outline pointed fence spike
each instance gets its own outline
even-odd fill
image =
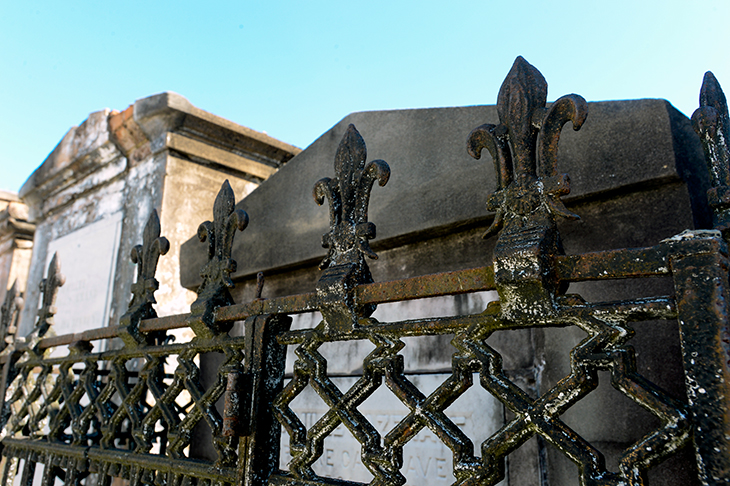
[[[354,125],[350,123],[337,149],[335,157],[335,178],[323,178],[314,185],[313,194],[316,204],[324,204],[325,197],[329,202],[330,216],[330,231],[322,237],[323,246],[329,250],[327,256],[319,266],[324,271],[317,284],[317,291],[324,303],[321,309],[327,329],[331,332],[347,332],[357,326],[358,319],[372,314],[375,306],[355,306],[351,293],[356,285],[373,281],[365,257],[375,259],[378,255],[369,247],[369,240],[375,236],[375,225],[367,220],[370,194],[376,180],[380,186],[386,185],[390,177],[390,168],[384,160],[376,160],[366,164],[367,152],[364,140]]]
[[[232,322],[216,323],[214,313],[216,308],[234,304],[229,289],[235,287],[230,275],[237,269],[237,262],[230,256],[236,231],[242,231],[248,226],[249,218],[245,211],[235,209],[235,195],[227,179],[223,184],[215,200],[213,210],[214,220],[203,222],[198,229],[199,240],[208,242],[208,258],[200,273],[202,282],[197,291],[198,297],[191,307],[191,313],[188,323],[197,336],[208,338],[229,331],[233,324]]]

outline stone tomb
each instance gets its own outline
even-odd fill
[[[0,302],[4,302],[6,291],[17,281],[17,289],[20,293],[25,288],[32,249],[35,226],[28,222],[28,207],[22,203],[16,194],[0,191]]]
[[[494,167],[486,150],[477,162],[466,153],[466,137],[477,125],[499,122],[494,106],[469,107],[353,113],[337,124],[237,205],[251,216],[248,229],[235,239],[233,256],[238,262],[234,300],[245,303],[255,297],[257,271],[265,271],[264,298],[314,291],[320,273],[316,266],[326,253],[319,244],[328,227],[328,210],[312,201],[312,186],[322,177],[334,177],[334,154],[349,123],[355,124],[367,144],[368,160],[384,159],[392,169],[387,187],[373,187],[368,214],[378,231],[370,245],[380,258],[369,263],[375,282],[489,265],[495,239],[480,239],[493,217],[484,207],[495,186]],[[560,140],[558,171],[571,176],[571,193],[563,199],[571,211],[581,215],[581,221],[560,221],[559,226],[567,254],[653,245],[688,228],[707,228],[711,224],[705,195],[709,183],[701,146],[687,118],[662,99],[589,103],[589,116],[579,133],[565,127]],[[569,351],[584,337],[575,329],[528,329],[495,333],[487,342],[503,356],[505,370],[511,380],[532,396],[542,394],[569,373]],[[616,469],[619,452],[643,436],[644,410],[615,392],[603,375],[600,387],[565,415],[566,422],[605,454],[609,468]],[[643,374],[675,396],[685,398],[676,322],[657,326],[637,326],[638,367]],[[515,486],[541,486],[545,479],[562,486],[578,485],[576,465],[546,442],[533,438],[508,457],[506,485]],[[453,351],[449,336],[408,341],[403,352],[409,375],[427,391],[448,377]],[[374,317],[385,322],[428,315],[450,315],[482,312],[493,295],[447,297],[380,306]],[[666,294],[668,283],[659,279],[579,284],[570,288],[591,302]],[[433,447],[408,457],[402,471],[412,484],[438,484],[451,470],[442,466],[444,447],[428,438],[416,441],[415,447]],[[359,447],[347,431],[329,439],[315,470],[323,474],[366,480],[351,457]],[[362,361],[368,350],[348,343],[328,353],[328,372],[343,390],[361,373]],[[650,473],[650,483],[673,486],[697,484],[691,473],[696,468],[690,447]],[[497,427],[507,412],[488,397],[480,395],[474,402],[455,403],[446,413],[470,426],[470,410]],[[379,427],[388,428],[404,409],[382,384],[376,406],[366,402],[360,409]],[[189,240],[181,250],[182,284],[191,290],[197,286],[205,252],[197,240]],[[291,406],[308,425],[325,411],[322,399],[301,397]],[[321,318],[317,313],[295,317],[294,327],[315,327]],[[488,427],[471,438],[478,445]],[[287,367],[290,374],[294,358],[290,351]],[[283,431],[283,447],[288,446],[288,435]],[[286,453],[281,465],[286,468]]]
[[[158,211],[163,234],[170,242],[170,251],[160,259],[157,276],[161,286],[156,294],[158,314],[165,315],[187,312],[196,295],[179,284],[179,250],[181,243],[195,235],[199,224],[212,216],[213,200],[227,178],[239,198],[249,193],[300,151],[295,147],[197,108],[180,95],[168,92],[138,100],[123,112],[104,110],[93,113],[79,126],[71,128],[48,157],[21,188],[20,196],[29,206],[30,218],[37,226],[29,273],[25,308],[21,315],[19,335],[26,335],[32,330],[39,305],[39,284],[54,253],[58,252],[66,284],[59,290],[55,330],[57,334],[74,333],[118,323],[131,298],[130,289],[136,275],[135,265],[130,261],[131,248],[142,243],[142,232],[154,208]]]

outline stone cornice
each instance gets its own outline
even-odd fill
[[[138,164],[163,151],[173,152],[178,156],[196,163],[221,167],[226,171],[236,173],[242,178],[263,181],[302,150],[295,147],[197,108],[182,96],[171,92],[165,92],[138,100],[122,112],[103,110],[93,113],[79,127],[72,127],[41,165],[29,178],[20,190],[20,196],[31,208],[30,220],[34,221],[46,213],[64,205],[74,197],[108,183]]]

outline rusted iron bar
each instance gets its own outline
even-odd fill
[[[38,345],[39,349],[45,349],[58,346],[69,345],[75,342],[87,342],[105,339],[109,339],[119,337],[121,329],[121,326],[110,326],[90,330],[79,333],[55,336],[41,340]]]
[[[295,314],[316,311],[318,298],[315,293],[309,293],[290,296],[280,297],[269,299],[256,299],[249,303],[239,304],[226,307],[221,307],[216,310],[216,319],[224,321],[233,321],[244,320],[249,317],[256,315],[272,314]]]
[[[698,249],[674,257],[671,262],[677,295],[687,394],[693,415],[694,443],[702,484],[730,484],[730,366],[730,325],[728,275],[729,268],[727,247],[713,240],[714,249],[702,251]],[[692,114],[692,124],[702,143],[712,186],[707,192],[708,202],[713,211],[713,228],[722,234],[725,243],[730,244],[730,118],[726,97],[714,74],[708,71],[705,75],[700,91],[699,108]]]
[[[39,341],[38,344],[39,349],[45,349],[65,345],[69,345],[75,342],[88,342],[119,337],[122,330],[122,326],[109,326],[85,331],[81,333],[68,334],[46,338]],[[151,332],[162,331],[189,327],[187,320],[190,314],[173,315],[144,320],[139,324],[139,331],[147,333]],[[21,351],[27,348],[22,343],[18,343],[18,350]]]
[[[455,271],[379,283],[366,284],[358,286],[356,290],[356,298],[358,302],[371,304],[410,300],[445,295],[453,295],[478,291],[494,290],[494,272],[491,266]]]
[[[98,352],[89,352],[88,354],[63,356],[57,357],[37,357],[31,358],[24,362],[22,366],[26,367],[39,366],[43,364],[54,365],[58,365],[69,362],[78,363],[88,359],[111,360],[118,358],[131,359],[149,357],[162,357],[180,354],[190,347],[190,343],[172,343],[161,345],[140,347],[135,349],[114,349]],[[217,351],[220,347],[219,343],[214,340],[206,341],[199,341],[195,343],[195,348],[202,353],[213,352]],[[238,337],[231,337],[227,344],[231,348],[243,349],[245,344],[243,335]]]
[[[728,349],[730,341],[730,317],[727,304],[730,293],[728,286],[728,273],[730,269],[723,241],[718,239],[713,242],[716,246],[715,252],[697,251],[675,256],[671,262],[677,298],[687,394],[693,416],[694,441],[699,470],[705,484],[730,484],[730,386],[730,370]]]
[[[275,397],[282,391],[286,357],[286,346],[277,341],[277,336],[289,329],[291,318],[284,315],[264,315],[248,318],[244,324],[244,333],[246,342],[243,375],[247,378],[248,386],[243,396],[247,397],[238,404],[240,412],[237,418],[237,427],[231,430],[232,434],[240,433],[238,468],[238,483],[245,486],[255,486],[267,484],[268,478],[279,469],[281,425],[270,412]]]
[[[535,326],[513,321],[505,321],[498,319],[499,305],[495,300],[493,308],[479,314],[460,316],[417,319],[394,322],[371,322],[367,319],[360,320],[360,331],[337,339],[341,341],[364,339],[371,334],[393,334],[401,337],[451,334],[477,324],[486,333],[501,330],[509,330]],[[544,327],[563,327],[571,325],[566,319],[590,311],[595,315],[608,319],[622,321],[637,321],[675,319],[677,315],[675,300],[671,297],[662,296],[625,301],[577,304],[566,307],[553,319],[544,323]],[[291,345],[300,344],[307,339],[312,330],[308,328],[282,333],[278,340],[283,344]]]
[[[676,319],[677,315],[677,311],[675,299],[669,296],[659,296],[655,297],[643,298],[628,301],[608,302],[577,304],[565,309],[564,314],[569,315],[573,313],[581,312],[585,309],[590,309],[594,316],[612,320],[617,320],[623,322],[631,322],[647,320],[661,320]]]
[[[368,486],[368,483],[362,483],[351,481],[345,481],[333,478],[318,478],[314,481],[296,478],[291,475],[285,474],[275,474],[270,477],[268,483],[269,486]]]
[[[668,254],[670,249],[665,244],[647,248],[615,250],[589,253],[577,255],[560,256],[556,257],[556,272],[559,279],[563,281],[573,282],[594,280],[617,279],[659,276],[669,274]]]
[[[668,256],[670,249],[664,244],[655,247],[619,250],[556,257],[557,274],[561,280],[571,282],[645,277],[669,275]],[[365,304],[373,304],[403,301],[446,295],[453,295],[495,289],[493,266],[488,266],[360,285],[355,288],[356,301]],[[215,312],[215,321],[239,321],[255,315],[276,314],[294,314],[318,311],[318,298],[315,292],[267,299],[256,299],[250,302],[217,308]],[[92,341],[120,337],[121,326],[110,326],[73,334],[69,334],[42,339],[37,345],[41,349],[71,344],[78,341]],[[145,333],[164,331],[188,327],[189,313],[142,320],[138,331]],[[24,349],[21,343],[17,349]]]
[[[174,472],[187,476],[218,481],[235,482],[235,469],[222,467],[215,468],[208,464],[186,460],[174,459],[152,454],[127,454],[122,450],[104,450],[97,447],[82,447],[72,446],[60,443],[48,443],[36,441],[31,442],[22,439],[6,438],[2,440],[8,450],[4,454],[9,455],[34,454],[71,459],[84,462],[88,461],[90,471],[99,472],[94,465],[102,462],[132,465],[153,471]]]
[[[401,336],[420,336],[450,334],[476,323],[484,324],[490,318],[481,314],[474,315],[407,320],[394,323],[378,323],[366,318],[359,321],[360,328],[349,334],[337,336],[336,340],[341,342],[366,339],[369,335],[378,334],[391,334]],[[279,337],[279,342],[288,345],[300,344],[306,341],[314,330],[310,329],[301,329],[282,333]]]
[[[140,325],[140,331],[145,332],[165,331],[175,329],[185,328],[189,326],[187,320],[190,314],[176,314],[178,315],[173,315],[146,320],[142,321]]]
[[[228,467],[215,467],[211,464],[183,459],[173,459],[168,457],[150,454],[126,454],[122,451],[106,450],[91,446],[88,450],[88,458],[92,469],[99,469],[94,465],[104,463],[131,464],[152,472],[165,472],[181,479],[185,477],[192,478],[200,478],[216,483],[235,483],[235,469]]]

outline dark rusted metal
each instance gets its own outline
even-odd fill
[[[214,312],[216,308],[234,304],[228,288],[235,287],[229,275],[236,270],[237,265],[235,260],[231,258],[231,251],[236,230],[243,231],[248,223],[248,216],[244,211],[235,209],[235,197],[232,189],[226,179],[216,199],[213,208],[214,218],[213,222],[206,221],[198,227],[198,236],[201,242],[208,241],[208,261],[201,271],[202,282],[198,290],[198,298],[191,306],[190,326],[198,336],[209,337],[229,331],[231,326],[224,323],[220,324],[214,319]]]
[[[726,98],[719,83],[713,74],[709,71],[705,74],[700,93],[700,107],[692,114],[692,123],[702,142],[713,187],[708,192],[708,201],[713,210],[713,226],[722,232],[726,241],[730,241],[730,125]]]
[[[261,299],[263,291],[265,278],[263,272],[258,272],[257,275],[257,284],[255,296],[255,299]]]
[[[626,344],[634,333],[625,324],[631,321],[676,317],[677,310],[671,297],[599,304],[586,303],[576,296],[561,295],[566,281],[663,275],[670,273],[668,259],[675,250],[672,242],[653,248],[574,257],[562,256],[554,216],[572,217],[557,197],[567,192],[567,176],[557,176],[555,164],[559,127],[571,119],[577,129],[586,118],[585,101],[571,94],[545,110],[546,85],[539,73],[522,59],[517,60],[501,91],[498,108],[501,125],[480,127],[469,136],[469,149],[474,156],[485,146],[491,151],[497,164],[498,194],[492,199],[497,215],[493,229],[504,226],[495,251],[495,272],[488,268],[375,284],[357,286],[358,303],[391,301],[460,291],[463,276],[477,277],[465,286],[469,290],[498,287],[501,299],[481,315],[382,323],[367,318],[365,311],[355,314],[360,324],[347,334],[334,335],[323,325],[313,330],[293,331],[282,336],[282,342],[298,345],[293,377],[275,403],[274,410],[290,436],[290,475],[302,481],[327,481],[313,472],[313,464],[322,455],[324,439],[341,423],[362,444],[362,462],[375,477],[373,484],[402,484],[402,448],[422,429],[427,427],[454,452],[454,472],[458,483],[496,484],[504,475],[504,458],[535,434],[550,442],[579,465],[582,484],[608,485],[642,484],[646,468],[652,467],[684,444],[690,437],[686,406],[674,400],[636,373],[633,349]],[[610,369],[614,387],[659,417],[660,427],[625,452],[619,472],[607,472],[602,454],[559,419],[566,410],[597,387],[597,370]],[[576,325],[591,336],[574,350],[572,374],[536,399],[531,399],[503,374],[500,355],[484,342],[494,331],[530,327],[562,327]],[[473,456],[473,444],[443,411],[472,385],[472,373],[479,372],[481,385],[502,401],[516,417],[481,446],[481,458]],[[423,396],[404,374],[401,337],[453,333],[456,349],[450,378],[430,396]],[[325,358],[317,351],[325,342],[366,338],[377,347],[363,362],[363,374],[348,391],[340,391],[327,375]],[[383,382],[412,411],[383,438],[356,408],[369,397]],[[330,411],[308,430],[288,406],[306,387],[312,387],[330,407]],[[274,478],[275,485],[291,481]],[[654,261],[636,263],[642,256]]]
[[[577,255],[557,256],[555,262],[555,268],[557,276],[561,281],[568,282],[648,277],[655,277],[669,274],[668,248],[665,244],[647,248],[613,250],[601,252],[588,253]]]
[[[730,482],[730,379],[730,366],[728,348],[730,341],[728,306],[728,270],[727,247],[719,237],[695,242],[702,247],[694,251],[687,251],[687,245],[670,259],[676,289],[687,393],[693,417],[694,441],[698,465],[704,484],[725,484]]]
[[[9,290],[7,290],[4,303],[2,304],[0,318],[0,337],[4,343],[3,348],[15,343],[15,335],[17,331],[17,321],[24,302],[21,294],[17,289],[17,281],[15,281]]]
[[[154,293],[159,287],[159,283],[155,277],[156,268],[160,256],[166,254],[169,250],[169,241],[164,237],[160,236],[161,229],[157,211],[153,209],[143,232],[143,244],[135,246],[131,252],[131,261],[137,265],[137,280],[131,287],[133,297],[129,305],[129,310],[120,318],[120,336],[128,347],[144,343],[148,339],[153,337],[160,338],[154,334],[146,335],[139,333],[140,320],[154,318],[158,316],[152,305],[156,303]]]
[[[728,256],[719,231],[689,231],[646,248],[563,255],[555,217],[574,217],[559,200],[568,190],[568,177],[557,173],[557,145],[562,126],[569,120],[577,130],[586,118],[586,103],[577,95],[565,96],[546,108],[547,83],[536,69],[518,57],[497,99],[500,124],[477,127],[468,138],[468,153],[478,158],[485,147],[495,160],[498,185],[488,205],[497,215],[490,231],[500,230],[493,265],[375,283],[363,257],[375,257],[367,242],[376,232],[366,215],[373,182],[387,183],[390,171],[385,161],[366,162],[365,142],[350,125],[335,158],[336,178],[318,181],[313,192],[317,203],[330,202],[330,231],[322,240],[329,251],[315,292],[262,299],[263,276],[259,275],[255,299],[235,306],[228,291],[235,265],[230,253],[233,235],[247,224],[245,213],[234,210],[234,195],[226,182],[216,200],[213,221],[202,224],[198,235],[209,243],[203,281],[190,314],[156,317],[153,310],[156,262],[167,249],[154,214],[132,256],[139,267],[131,305],[121,325],[55,337],[46,334],[52,323],[56,290],[62,282],[55,257],[50,266],[36,328],[29,340],[1,353],[7,398],[2,410],[3,485],[10,485],[17,470],[23,485],[31,485],[39,463],[43,466],[42,482],[109,486],[119,478],[136,485],[250,485],[357,484],[317,474],[313,466],[323,453],[325,440],[342,424],[362,447],[361,462],[374,477],[371,485],[404,485],[403,449],[425,428],[452,451],[455,484],[496,485],[505,475],[505,459],[532,437],[548,442],[578,466],[580,484],[596,486],[647,486],[647,472],[693,439],[703,484],[727,484],[729,479],[728,347]],[[658,418],[658,426],[623,451],[616,471],[609,470],[600,451],[561,419],[564,413],[598,387],[599,371],[608,371],[613,388]],[[554,386],[531,397],[503,370],[502,357],[486,340],[497,331],[572,326],[588,334],[571,352],[570,373]],[[679,320],[690,403],[677,401],[638,373],[631,341],[634,321]],[[380,322],[370,316],[376,304],[497,289],[501,298],[475,314]],[[404,339],[451,334],[454,351],[450,373],[435,391],[425,394],[405,372]],[[476,445],[446,413],[448,407],[474,386],[481,386],[509,410],[509,420],[489,438]],[[673,278],[676,295],[611,302],[586,302],[578,295],[565,295],[568,282],[663,276]],[[375,348],[362,360],[362,371],[347,390],[335,385],[320,347],[347,341],[368,341]],[[357,408],[383,385],[408,408],[404,418],[382,434]],[[726,121],[716,88],[707,79],[696,125],[707,142],[724,142]],[[309,387],[329,408],[313,425],[307,427],[291,408],[292,403]],[[717,188],[728,186],[726,148],[706,148]],[[192,458],[193,431],[208,428],[215,459]],[[314,329],[289,330],[290,315],[321,310],[325,320]],[[152,335],[190,326],[196,335],[189,343],[167,343]],[[279,471],[282,426],[288,434],[292,459],[287,471]],[[286,347],[293,345],[296,357],[290,381],[284,383]],[[199,361],[211,353],[219,359],[207,362],[213,382],[204,386]],[[123,347],[92,346],[92,342],[122,336]],[[725,206],[715,205],[717,228],[724,231]],[[69,344],[69,353],[52,356],[45,350]],[[241,337],[228,335],[235,321],[243,321]]]
[[[59,288],[65,284],[65,276],[60,273],[60,260],[57,252],[52,258],[47,271],[47,277],[41,281],[40,285],[41,295],[41,307],[37,314],[37,320],[33,331],[26,339],[27,347],[35,352],[38,352],[37,344],[47,333],[54,323],[54,316],[57,311],[55,304]]]
[[[557,175],[557,152],[560,130],[565,123],[572,120],[575,131],[581,127],[587,116],[587,103],[579,95],[568,95],[559,99],[546,110],[547,85],[541,73],[519,56],[500,89],[497,107],[500,120],[500,125],[481,125],[469,135],[468,150],[473,157],[479,158],[484,147],[490,151],[497,165],[497,190],[489,200],[488,208],[496,211],[495,219],[487,235],[501,228],[494,255],[495,277],[502,304],[502,311],[506,319],[540,318],[555,314],[557,309],[555,299],[559,283],[554,267],[554,256],[564,253],[554,217],[578,218],[565,208],[559,197],[569,192],[569,177],[565,174]]]
[[[352,123],[347,129],[335,156],[335,179],[323,178],[314,185],[313,196],[318,205],[322,205],[326,197],[329,202],[330,232],[322,236],[322,246],[329,249],[327,257],[320,264],[323,273],[317,284],[317,292],[327,332],[345,333],[358,326],[358,315],[370,315],[376,308],[372,305],[361,305],[356,302],[353,293],[356,285],[373,282],[365,257],[376,259],[377,255],[370,249],[368,241],[376,236],[376,226],[368,220],[368,208],[371,189],[376,179],[381,187],[386,184],[390,176],[390,169],[386,161],[376,160],[365,164],[367,156],[365,142]]]
[[[238,475],[239,483],[252,486],[268,484],[268,479],[278,471],[279,466],[281,426],[272,413],[273,402],[282,389],[286,356],[286,346],[277,341],[277,336],[289,329],[291,318],[284,315],[260,315],[247,319],[244,324],[245,346],[244,376],[249,377],[245,400],[241,405],[242,436],[239,445]]]
[[[17,281],[15,281],[9,290],[7,290],[4,302],[1,309],[0,322],[0,334],[3,338],[4,342],[3,348],[0,356],[3,360],[2,370],[0,376],[0,389],[3,393],[0,394],[0,427],[4,427],[11,413],[10,409],[6,407],[5,396],[5,391],[17,375],[18,371],[16,366],[16,362],[20,355],[16,350],[16,336],[19,313],[23,306],[24,302],[17,289]],[[4,446],[0,444],[0,452]]]
[[[670,260],[677,294],[687,393],[693,415],[695,451],[703,484],[730,484],[730,329],[727,246],[720,243],[708,232],[685,243],[687,247],[696,247],[695,251],[685,255],[681,250]],[[692,116],[692,123],[702,142],[713,187],[707,191],[708,201],[713,211],[713,224],[727,244],[730,240],[730,121],[726,98],[717,80],[711,72],[706,72],[700,92],[700,106]]]
[[[167,481],[177,484],[193,479],[212,480],[219,484],[232,483],[236,478],[237,438],[223,435],[223,420],[216,408],[216,402],[223,396],[225,376],[242,367],[245,339],[228,337],[221,329],[231,323],[213,321],[214,304],[222,293],[219,288],[234,268],[230,255],[231,231],[244,226],[240,213],[231,217],[232,195],[226,193],[226,183],[214,211],[228,223],[203,225],[203,229],[219,232],[205,236],[219,245],[213,245],[207,274],[218,272],[218,280],[210,280],[200,294],[211,298],[193,309],[192,314],[156,319],[151,306],[156,285],[154,271],[159,255],[166,252],[168,245],[159,235],[159,220],[152,214],[144,233],[144,244],[133,251],[133,260],[140,264],[138,280],[133,289],[134,297],[123,325],[55,338],[41,338],[52,322],[54,288],[63,280],[57,277],[57,260],[53,260],[49,273],[43,307],[39,312],[39,323],[29,343],[19,349],[27,355],[17,363],[18,376],[9,387],[9,406],[13,414],[4,426],[6,453],[26,460],[23,477],[31,479],[36,462],[44,462],[44,481],[50,485],[57,477],[67,482],[80,481],[90,473],[97,474],[99,484],[109,484],[113,477],[124,477],[134,484]],[[203,421],[211,429],[217,461],[201,469],[188,459],[192,430]],[[190,325],[191,321],[203,325],[206,319],[213,323],[213,332],[206,326],[190,344],[171,345],[150,337],[156,332]],[[206,388],[200,383],[200,369],[195,362],[200,353],[220,352],[224,358],[217,372],[219,384]],[[125,336],[123,348],[94,353],[90,341]],[[23,436],[33,438],[42,437],[59,446],[44,452],[43,448],[27,448],[11,438]],[[70,344],[68,356],[44,357],[37,352],[61,344]],[[165,363],[169,357],[176,358],[177,366],[165,370]],[[6,480],[12,475],[6,470]]]
[[[246,395],[246,389],[250,389],[250,378],[239,370],[235,370],[228,373],[226,389],[224,397],[223,424],[222,435],[226,437],[236,437],[247,434],[249,430],[246,423],[242,421],[241,413],[247,408],[244,402]]]

